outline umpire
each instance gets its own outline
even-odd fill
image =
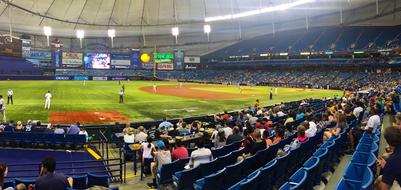
[[[120,90],[119,95],[119,103],[124,103],[124,91],[122,90]]]

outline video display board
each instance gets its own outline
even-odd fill
[[[6,56],[21,57],[22,55],[22,40],[14,38],[12,38],[9,36],[0,36],[0,56]]]
[[[85,67],[91,69],[110,69],[111,67],[110,54],[104,53],[86,53],[84,57],[84,59]]]

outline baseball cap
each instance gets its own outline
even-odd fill
[[[156,144],[157,147],[161,149],[165,147],[165,145],[163,141],[158,141]]]

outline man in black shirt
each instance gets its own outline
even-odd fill
[[[242,140],[242,136],[238,133],[240,132],[238,127],[234,127],[233,130],[233,134],[229,135],[227,139],[226,144],[230,144],[235,142],[240,141]]]
[[[53,157],[48,157],[43,160],[41,166],[40,173],[40,177],[36,179],[35,186],[35,190],[54,190],[58,189],[62,190],[67,189],[67,188],[72,186],[72,178],[67,179],[64,175],[55,173],[56,165],[56,161]]]

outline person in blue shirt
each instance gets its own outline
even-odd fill
[[[401,132],[399,128],[395,127],[387,127],[383,134],[385,139],[389,145],[393,152],[388,159],[384,159],[383,157],[379,156],[377,163],[380,168],[382,168],[382,176],[379,176],[376,181],[376,185],[377,189],[382,190],[399,189],[401,182]]]
[[[68,129],[67,134],[79,134],[80,130],[79,128],[80,124],[78,121],[75,125],[71,125]]]

